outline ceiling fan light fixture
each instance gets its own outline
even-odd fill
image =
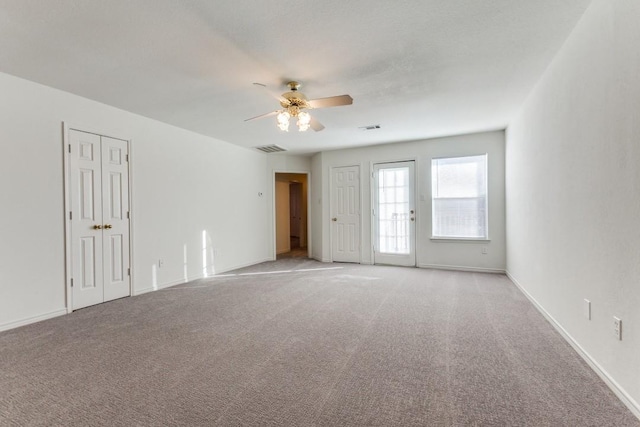
[[[277,125],[279,129],[283,131],[288,132],[289,124],[289,120],[291,116],[288,111],[284,110],[277,114]]]
[[[312,119],[309,113],[303,110],[310,109],[334,107],[353,104],[353,99],[348,95],[342,95],[308,100],[306,96],[299,91],[300,83],[291,80],[287,85],[290,91],[281,95],[276,95],[272,94],[279,102],[282,109],[272,111],[267,113],[244,120],[247,121],[269,117],[276,116],[278,128],[283,131],[288,132],[291,117],[297,118],[297,124],[299,132],[305,132],[310,128],[317,132],[322,130],[326,127],[316,119]],[[259,86],[266,90],[266,85],[258,83],[254,83],[255,86]]]
[[[298,118],[297,125],[299,129],[300,133],[308,130],[310,126],[310,124],[311,118],[309,113],[304,111],[302,111],[298,113],[297,118]]]

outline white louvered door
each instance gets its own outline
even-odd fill
[[[128,142],[76,130],[69,130],[70,157],[69,168],[70,176],[71,236],[72,308],[77,309],[130,295],[129,256],[129,238],[128,149]]]

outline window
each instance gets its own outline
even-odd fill
[[[483,155],[432,159],[432,237],[437,238],[470,239],[488,239],[487,214],[487,154]]]

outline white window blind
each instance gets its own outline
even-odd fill
[[[484,239],[488,238],[487,221],[487,154],[474,156],[432,159],[432,235],[436,238],[455,238]]]

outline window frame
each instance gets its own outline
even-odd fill
[[[430,223],[431,231],[431,235],[430,240],[436,242],[474,242],[481,243],[490,242],[489,217],[489,158],[488,153],[484,153],[460,155],[455,155],[432,157],[430,163],[430,185],[431,219]],[[433,184],[434,186],[433,173],[434,160],[453,159],[460,159],[468,157],[479,157],[484,155],[485,163],[485,189],[484,193],[485,205],[485,235],[480,237],[467,237],[445,236],[434,235],[435,203],[436,197],[434,197]]]

